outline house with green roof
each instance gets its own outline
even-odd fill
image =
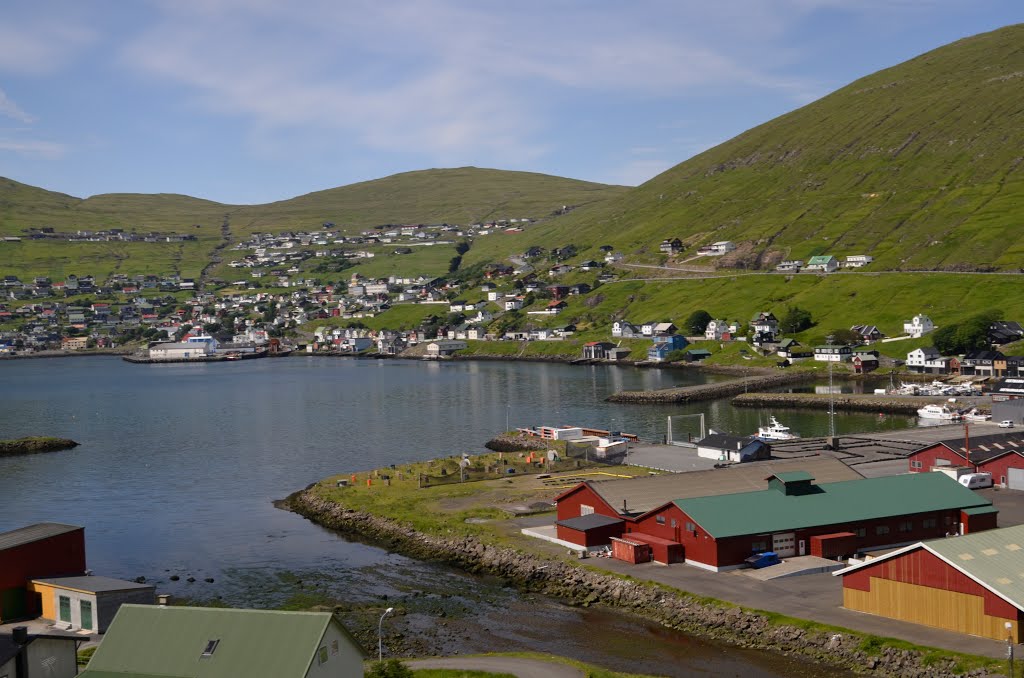
[[[123,604],[97,650],[79,678],[313,678],[362,678],[365,650],[329,612],[299,612]]]
[[[743,567],[746,558],[759,552],[774,551],[782,558],[805,555],[852,555],[857,551],[905,545],[925,539],[995,528],[997,514],[990,502],[942,473],[911,474],[820,483],[804,470],[769,474],[763,490],[678,499],[655,508],[637,518],[628,531],[681,543],[686,563],[714,571]],[[840,553],[820,547],[822,540],[837,539],[847,551]]]
[[[820,255],[810,257],[804,270],[809,272],[814,271],[829,273],[834,272],[839,269],[839,262],[837,258],[831,255]]]
[[[972,635],[1018,643],[1022,642],[1021,624],[1024,620],[1024,524],[1011,527],[916,543],[875,558],[858,563],[833,573],[843,579],[843,605],[848,609]]]

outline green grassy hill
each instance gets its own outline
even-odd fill
[[[768,267],[783,258],[805,259],[815,254],[873,254],[873,269],[923,269],[968,270],[990,267],[1006,270],[1024,266],[1024,107],[1024,24],[965,39],[861,79],[817,101],[746,132],[671,169],[617,199],[575,213],[519,238],[591,245],[612,244],[637,261],[659,261],[658,242],[676,236],[693,245],[732,239],[741,249],[726,264]]]
[[[235,206],[173,194],[107,194],[81,199],[0,178],[0,236],[24,236],[27,229],[51,227],[60,232],[120,228],[128,231],[194,234],[199,241],[173,244],[65,242],[48,240],[0,244],[1,272],[23,276],[42,275],[91,274],[103,278],[113,272],[198,275],[222,240],[222,225],[227,218],[233,241],[255,231],[315,230],[328,220],[349,233],[386,223],[467,223],[500,218],[543,218],[566,205],[574,206],[592,204],[624,193],[629,189],[533,173],[471,168],[411,172],[314,193],[267,205]],[[438,259],[439,272],[446,270],[450,253]]]

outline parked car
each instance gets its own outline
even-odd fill
[[[764,552],[753,555],[745,559],[745,562],[753,568],[758,569],[782,563],[776,552]]]
[[[998,426],[1001,428],[1013,428],[1015,423],[1011,420],[1003,420],[999,422]]]
[[[992,473],[982,472],[984,473],[976,473],[966,474],[959,477],[958,481],[963,485],[969,489],[977,489],[993,487]]]

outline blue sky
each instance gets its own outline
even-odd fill
[[[484,0],[141,0],[103,1],[4,0],[0,5],[0,176],[82,197],[105,192],[181,193],[229,203],[261,203],[410,170],[470,165],[539,172],[632,186],[749,128],[813,100],[857,78],[965,36],[1024,21],[1024,4],[1018,0],[554,0],[503,2]]]

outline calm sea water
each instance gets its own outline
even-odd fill
[[[593,635],[637,634],[644,638],[645,670],[672,675],[683,661],[689,672],[744,675],[795,675],[812,669],[789,660],[710,645],[615,613],[578,610],[550,601],[524,603],[513,592],[445,567],[413,561],[371,546],[348,542],[292,514],[273,508],[271,502],[328,475],[462,452],[482,451],[483,443],[508,425],[571,424],[621,430],[660,440],[667,415],[705,411],[709,425],[719,430],[750,433],[768,417],[766,412],[735,410],[724,401],[688,406],[633,406],[603,402],[616,390],[661,388],[702,382],[709,377],[696,372],[534,363],[377,361],[305,357],[220,364],[133,365],[112,357],[0,361],[0,439],[40,434],[72,438],[82,444],[73,451],[0,459],[0,532],[40,520],[86,525],[88,564],[99,575],[157,580],[160,590],[199,597],[221,596],[237,605],[275,605],[298,590],[326,592],[358,602],[414,598],[422,593],[463,600],[462,619],[480,632],[437,641],[450,650],[539,649],[637,670],[628,650],[611,642],[593,643]],[[912,425],[912,418],[860,416],[838,418],[839,431]],[[778,416],[805,435],[827,431],[826,414],[789,412]],[[404,620],[409,629],[430,623],[430,605]],[[519,605],[530,624],[514,624],[507,613]],[[171,574],[199,579],[195,584],[169,581]]]

